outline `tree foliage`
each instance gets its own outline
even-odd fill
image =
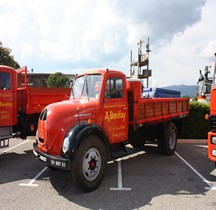
[[[66,82],[70,80],[69,79],[67,76],[60,72],[55,72],[57,73],[50,75],[48,78],[48,82],[47,80],[48,87],[66,87]]]
[[[8,48],[4,47],[3,46],[1,42],[0,43],[0,65],[4,65],[12,67],[16,69],[20,68],[20,64],[19,66],[18,62],[15,61],[13,56],[11,55],[10,55],[12,50]]]

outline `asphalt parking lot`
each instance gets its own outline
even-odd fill
[[[196,140],[192,142],[188,140],[178,142],[176,153],[172,156],[165,156],[159,153],[157,147],[148,143],[144,150],[140,151],[128,148],[130,155],[121,159],[108,163],[107,173],[100,187],[96,190],[90,193],[84,193],[76,187],[71,178],[70,172],[49,169],[41,162],[35,159],[32,150],[32,145],[35,138],[30,138],[25,141],[18,139],[10,139],[10,147],[0,149],[0,179],[1,209],[84,209],[129,209],[194,209],[216,209],[216,170],[213,163],[207,157],[207,145],[206,141]]]

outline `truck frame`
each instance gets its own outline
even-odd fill
[[[142,98],[142,80],[138,79],[126,79],[125,74],[119,71],[106,69],[107,70],[92,70],[77,76],[73,85],[71,95],[69,100],[48,105],[42,112],[39,117],[36,141],[33,145],[33,152],[38,159],[44,162],[48,167],[61,169],[70,170],[75,183],[83,190],[88,192],[97,189],[102,182],[106,169],[107,161],[115,159],[128,154],[126,145],[130,144],[134,147],[142,149],[146,141],[151,141],[157,144],[162,152],[167,155],[171,155],[175,152],[178,134],[181,130],[183,118],[187,116],[189,111],[189,100],[186,98]]]
[[[63,100],[68,99],[70,94],[70,88],[57,88],[37,87],[33,87],[29,85],[28,71],[26,66],[20,69],[16,70],[8,66],[0,65],[0,147],[5,147],[9,146],[9,138],[14,137],[20,137],[24,139],[28,136],[35,136],[39,115],[41,112],[48,104]]]

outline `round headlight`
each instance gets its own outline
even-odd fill
[[[212,144],[216,144],[216,136],[215,136],[213,137],[212,138]]]
[[[65,154],[68,150],[69,148],[69,139],[70,138],[66,137],[63,142],[63,146],[62,150]]]

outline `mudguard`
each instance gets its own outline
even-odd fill
[[[101,127],[95,124],[88,124],[87,122],[83,122],[76,125],[70,129],[66,137],[68,137],[70,142],[69,145],[69,152],[72,154],[74,154],[77,150],[82,140],[86,138],[88,136],[92,134],[94,134],[99,136],[102,138],[106,145],[106,146],[110,145],[108,143],[108,139],[105,133]]]

